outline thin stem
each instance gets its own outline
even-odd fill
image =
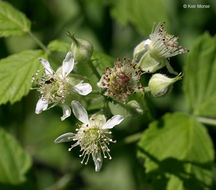
[[[48,54],[50,54],[50,52],[44,44],[31,32],[28,32],[28,33],[30,36],[37,44],[39,46]]]
[[[215,119],[203,117],[197,117],[198,121],[204,124],[213,125],[211,126],[216,126],[216,117]]]
[[[115,99],[113,99],[104,95],[103,92],[93,91],[92,94],[95,94],[103,96],[105,99],[105,100],[109,102],[109,101],[120,105],[121,107],[126,109],[130,112],[134,114],[137,114],[138,113],[136,109],[137,108],[134,108],[117,100]]]
[[[141,138],[142,134],[141,131],[140,133],[136,133],[125,138],[124,141],[127,145],[128,144],[133,143],[137,141]]]
[[[101,77],[99,73],[93,64],[92,61],[89,61],[88,63],[94,73],[97,77],[99,80]]]

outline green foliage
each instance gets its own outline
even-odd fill
[[[48,49],[51,51],[66,52],[68,52],[70,49],[70,44],[69,42],[65,42],[60,40],[53,40],[55,41],[51,41],[48,46]]]
[[[104,71],[105,67],[112,67],[114,63],[115,60],[111,57],[104,53],[99,52],[95,51],[94,51],[92,56],[92,60],[93,64],[97,70],[100,74],[101,76]]]
[[[165,6],[164,1],[160,0],[150,0],[152,1],[144,0],[132,0],[134,1],[128,0],[114,0],[112,2],[113,4],[113,8],[111,12],[112,15],[120,24],[125,25],[128,23],[132,23],[138,29],[140,33],[145,34],[150,33],[151,31],[153,22],[156,22],[167,21],[167,12]]]
[[[15,35],[21,35],[26,33],[30,31],[31,24],[30,22],[23,13],[13,8],[9,3],[2,1],[0,1],[0,37],[5,37]]]
[[[29,116],[25,124],[25,129],[23,133],[23,140],[28,147],[35,159],[48,165],[54,168],[58,168],[60,170],[66,170],[69,168],[79,167],[79,165],[70,165],[71,160],[70,155],[71,153],[67,151],[67,147],[62,144],[57,144],[59,145],[54,144],[54,140],[60,135],[69,131],[73,131],[74,126],[67,121],[63,122],[54,114],[46,113],[45,115],[41,115],[38,117],[34,117],[34,115]],[[34,138],[35,135],[38,138]],[[77,160],[73,160],[74,163]],[[70,147],[69,143],[67,146]]]
[[[31,85],[32,75],[39,69],[41,65],[38,60],[39,57],[43,57],[44,56],[42,51],[40,50],[27,50],[20,53],[12,55],[6,58],[0,60],[0,87],[1,85],[0,92],[0,104],[3,104],[8,102],[13,103],[19,100],[30,91]]]
[[[193,189],[197,190],[208,189],[211,183],[212,167],[214,159],[214,149],[210,138],[204,126],[196,121],[194,118],[182,113],[176,113],[172,114],[166,114],[160,121],[156,121],[150,124],[149,128],[144,132],[139,144],[139,148],[138,157],[146,159],[144,164],[147,173],[150,178],[153,178],[154,189],[162,189],[171,190],[176,189],[181,190],[188,189],[192,190]]]
[[[207,34],[202,35],[195,43],[191,51],[188,55],[187,60],[185,66],[185,72],[184,89],[186,96],[188,102],[192,111],[195,115],[204,116],[214,117],[216,114],[216,82],[215,84],[216,78],[216,37],[212,37]]]
[[[96,52],[94,51],[91,59],[92,61],[87,63],[85,62],[79,62],[81,63],[77,64],[78,72],[79,73],[87,78],[94,89],[98,89],[97,84],[100,78],[99,73],[101,74],[104,70],[105,67],[109,67],[109,66],[113,65],[113,59],[107,55],[103,53]],[[98,75],[95,74],[98,73]]]
[[[198,122],[215,124],[216,108],[216,46],[216,38],[204,33],[196,42],[187,57],[184,75],[184,90],[190,109],[190,116],[183,113],[166,114],[159,120],[155,119],[168,111],[179,110],[180,105],[185,105],[181,88],[176,88],[165,98],[153,99],[146,88],[145,94],[142,92],[131,95],[126,103],[119,102],[118,100],[103,96],[104,90],[97,87],[97,83],[104,72],[105,67],[113,67],[116,57],[131,57],[134,47],[150,33],[154,22],[168,22],[168,31],[179,36],[185,46],[190,48],[193,40],[204,32],[215,33],[215,26],[211,25],[215,17],[213,0],[210,9],[183,9],[181,1],[163,0],[108,0],[48,1],[38,0],[36,4],[26,0],[19,1],[7,0],[27,14],[30,20],[21,12],[5,1],[0,0],[0,37],[13,37],[1,40],[0,81],[0,104],[7,104],[0,107],[0,125],[6,128],[19,138],[23,146],[27,148],[31,155],[24,151],[16,140],[6,131],[0,128],[0,189],[23,189],[48,190],[57,189],[96,190],[103,189],[136,190],[134,189],[157,190],[206,190],[215,189],[216,183],[214,160],[214,149],[212,141],[205,126]],[[88,111],[89,116],[95,113],[104,113],[108,119],[115,115],[120,114],[124,116],[124,122],[119,126],[114,128],[111,137],[119,142],[112,145],[111,151],[112,161],[103,158],[104,166],[99,174],[93,172],[93,162],[90,157],[88,166],[81,165],[79,157],[80,151],[78,147],[69,152],[68,148],[75,142],[70,142],[63,144],[54,144],[54,140],[63,133],[74,132],[78,129],[75,124],[77,121],[73,115],[62,122],[60,118],[63,110],[57,106],[53,109],[39,115],[34,114],[37,92],[33,92],[21,100],[23,96],[27,95],[31,87],[32,74],[42,67],[37,58],[42,57],[48,57],[51,64],[54,68],[60,65],[66,53],[71,50],[71,43],[64,31],[69,31],[92,42],[95,50],[89,61],[75,61],[74,69],[70,75],[90,83],[94,90],[88,95],[77,98]],[[150,77],[149,73],[142,73],[141,80],[142,86],[146,87]],[[183,64],[182,56],[177,56],[176,60],[171,58],[178,70]],[[216,133],[215,129],[209,127],[208,130],[213,139]],[[33,168],[27,173],[31,165],[31,157],[33,158]],[[40,47],[43,50],[26,50]],[[34,25],[31,34],[31,19]],[[139,139],[137,154],[136,143]],[[53,83],[51,79],[44,83]],[[137,162],[136,153],[138,158],[142,162]],[[199,18],[199,23],[195,22]],[[186,112],[186,108],[181,109]],[[143,162],[143,167],[139,166]]]
[[[0,161],[0,181],[1,183],[12,184],[19,184],[25,181],[26,180],[25,175],[25,174],[31,166],[31,158],[22,148],[16,140],[9,134],[2,129],[0,129],[0,154],[1,152]]]

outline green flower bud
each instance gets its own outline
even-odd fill
[[[162,96],[163,95],[168,91],[168,87],[175,82],[182,79],[182,73],[180,73],[177,77],[173,78],[170,78],[164,75],[160,74],[154,74],[149,81],[149,85],[148,85],[152,95],[156,97]]]
[[[72,53],[76,62],[88,62],[91,58],[93,51],[93,47],[91,43],[86,40],[81,39],[77,38],[75,38],[74,34],[68,34],[71,39],[72,39],[71,50]]]

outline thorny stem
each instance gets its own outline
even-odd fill
[[[44,44],[31,32],[28,32],[28,33],[30,36],[38,45],[39,46],[48,54],[50,54],[50,52]]]
[[[197,117],[197,120],[202,123],[204,124],[213,125],[211,126],[216,126],[216,117],[215,119],[211,118],[201,117]]]

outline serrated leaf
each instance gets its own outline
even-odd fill
[[[25,174],[31,166],[32,162],[31,161],[31,157],[27,154],[13,137],[2,129],[0,129],[0,177],[0,181],[1,183],[12,184],[19,184],[25,181],[26,180],[25,175]]]
[[[8,3],[4,1],[0,1],[0,37],[5,37],[15,35],[21,35],[26,33],[30,31],[31,24],[30,22],[23,13],[17,10],[12,6]]]
[[[150,0],[152,1],[144,0],[132,0],[134,1],[128,0],[113,0],[112,3],[113,3],[113,7],[111,11],[112,16],[117,20],[120,24],[125,25],[128,23],[131,23],[136,26],[137,29],[143,34],[150,33],[152,29],[153,23],[156,22],[167,21],[167,12],[165,6],[164,1],[160,0]]]
[[[211,182],[212,170],[212,166],[214,159],[214,151],[211,139],[203,125],[196,121],[196,119],[185,114],[181,113],[176,113],[174,114],[166,114],[160,121],[156,121],[150,124],[149,128],[144,132],[139,144],[139,148],[138,157],[145,159],[145,167],[149,177],[155,180],[159,180],[153,185],[160,185],[153,188],[155,188],[170,190],[176,189],[181,190],[191,189],[200,190],[209,189]]]
[[[195,115],[212,117],[216,117],[216,74],[215,76],[216,70],[216,37],[212,37],[207,34],[202,35],[195,43],[191,51],[188,55],[185,67],[184,89],[187,100],[192,111]]]
[[[3,104],[8,102],[13,103],[19,100],[25,95],[28,93],[31,87],[31,83],[32,75],[39,69],[41,65],[39,61],[38,60],[39,57],[43,57],[43,52],[40,50],[28,50],[20,53],[9,56],[6,58],[0,60],[0,104]]]
[[[53,40],[55,41],[51,41],[48,46],[48,49],[52,51],[62,52],[66,52],[70,51],[70,44],[69,42],[65,42],[60,40]]]

